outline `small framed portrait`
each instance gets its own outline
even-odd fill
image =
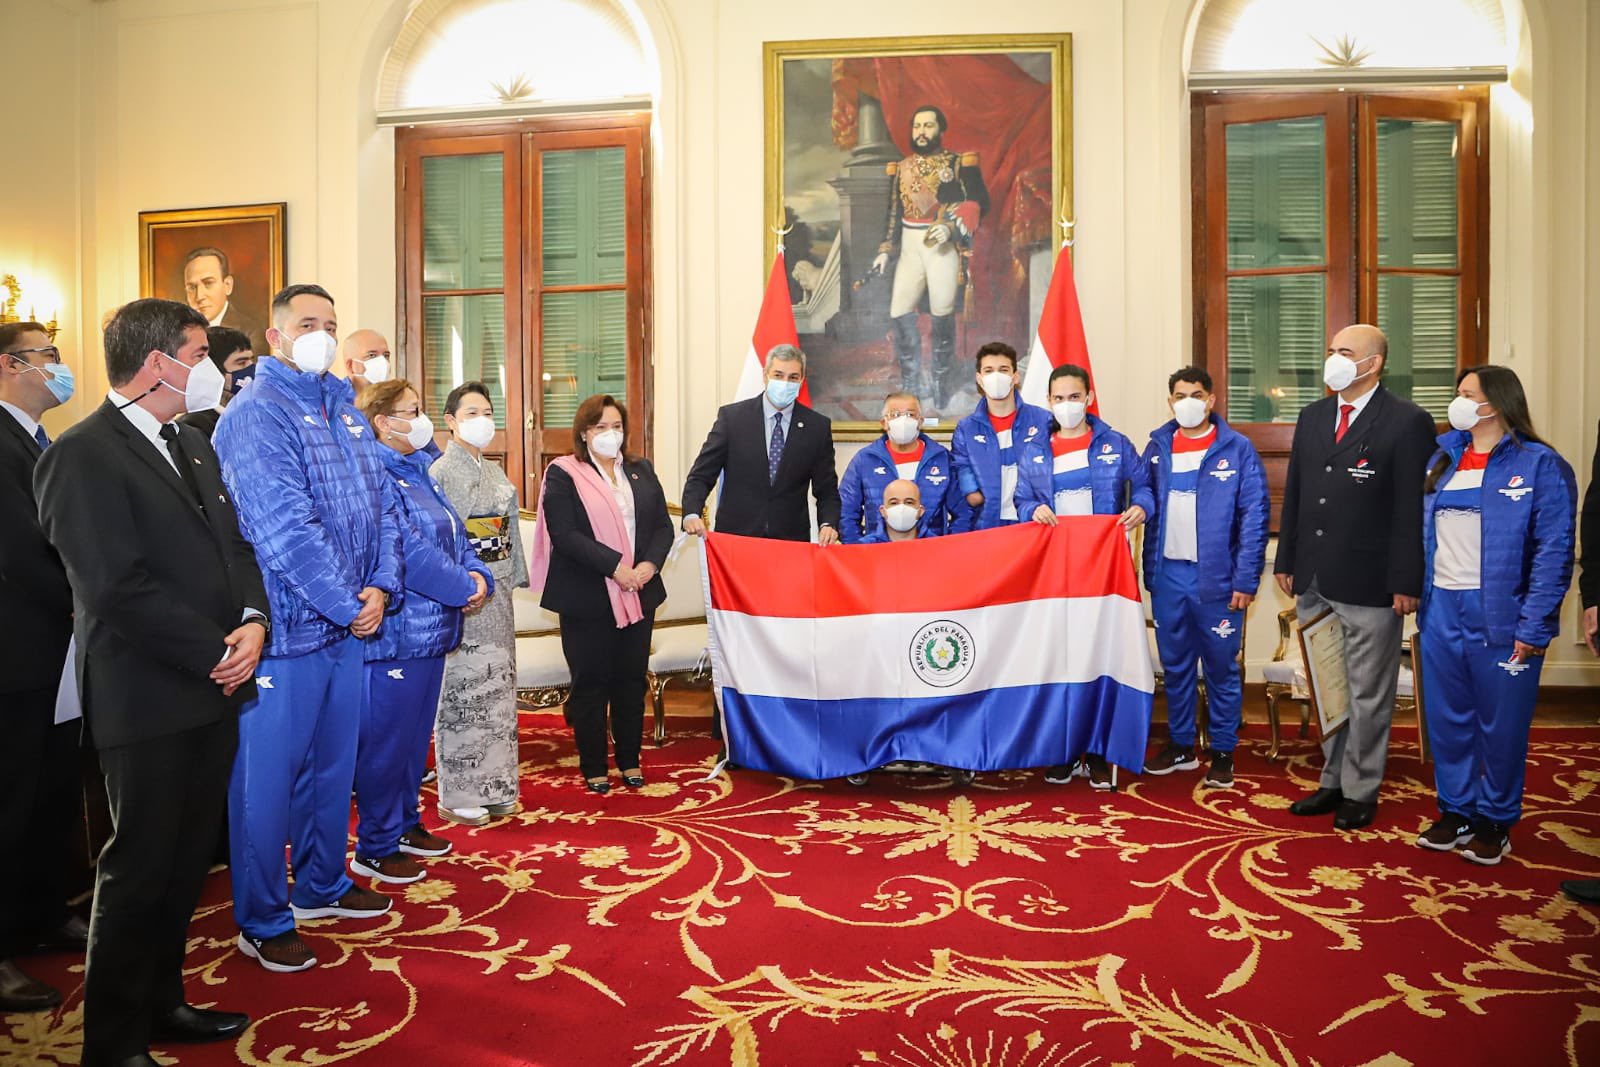
[[[1000,340],[1027,355],[1061,237],[1059,220],[1071,216],[1071,34],[1036,34],[768,42],[765,49],[767,263],[781,232],[799,341],[807,356],[812,405],[831,418],[843,438],[876,437],[884,397],[893,390],[915,393],[929,432],[947,431],[977,403],[972,353],[983,343]]]
[[[139,216],[140,238],[140,296],[182,301],[205,316],[210,325],[235,327],[250,336],[256,354],[268,352],[265,336],[271,297],[286,284],[286,202],[141,212]]]

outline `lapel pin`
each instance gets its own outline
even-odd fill
[[[803,428],[805,423],[801,422],[796,422],[796,424],[795,424],[797,428]]]
[[[634,480],[638,480],[638,475],[635,473],[630,476]]]

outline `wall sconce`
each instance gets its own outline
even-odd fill
[[[29,315],[26,320],[18,313],[17,308],[22,294],[21,285],[15,274],[7,273],[0,277],[0,289],[5,290],[5,298],[0,303],[0,324],[22,321],[38,321],[34,309],[30,308]],[[50,339],[53,343],[60,329],[57,320],[58,311],[54,311],[48,322],[43,323]]]

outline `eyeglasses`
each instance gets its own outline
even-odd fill
[[[14,357],[21,357],[33,354],[41,354],[45,355],[47,363],[58,364],[62,361],[59,349],[55,346],[45,346],[43,347],[14,350],[3,354]]]
[[[415,407],[408,410],[396,410],[389,413],[389,417],[410,421],[419,417],[421,412],[419,407]]]

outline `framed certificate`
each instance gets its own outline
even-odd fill
[[[1310,700],[1319,740],[1324,740],[1349,724],[1350,699],[1344,637],[1341,624],[1332,610],[1323,612],[1299,627],[1299,639],[1308,682]]]

